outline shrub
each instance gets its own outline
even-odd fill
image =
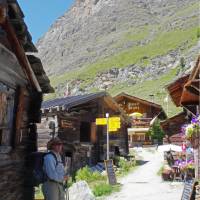
[[[153,140],[156,140],[160,143],[164,142],[163,141],[164,133],[162,129],[161,130],[160,121],[158,120],[154,122],[154,123],[147,134],[147,135],[151,136]]]
[[[97,196],[109,195],[112,191],[112,186],[106,183],[102,183],[100,184],[94,185],[93,190],[94,195]]]
[[[184,57],[181,57],[180,60],[180,66],[182,70],[185,66],[186,65]]]
[[[200,28],[197,28],[197,38],[200,38]]]
[[[119,187],[112,186],[108,184],[107,183],[107,177],[102,175],[98,172],[92,172],[88,166],[85,167],[77,171],[76,175],[76,179],[77,181],[81,180],[85,180],[89,185],[89,186],[92,190],[95,196],[99,196],[108,195],[113,192],[113,191],[118,190]]]
[[[119,163],[119,167],[123,170],[121,171],[128,172],[130,167],[129,163],[125,160],[124,159],[120,159]]]
[[[73,184],[73,182],[72,177],[70,177],[67,182],[66,185],[67,188],[71,187]]]
[[[87,165],[86,167],[84,167],[81,169],[77,171],[76,176],[76,180],[84,180],[89,183],[90,182],[97,180],[103,180],[107,177],[102,176],[99,172],[92,172]]]
[[[161,176],[164,169],[164,165],[162,165],[158,171],[157,174],[159,176]]]
[[[120,158],[119,163],[120,172],[122,173],[126,173],[125,174],[131,170],[136,164],[136,162],[134,161],[127,161],[126,159]]]

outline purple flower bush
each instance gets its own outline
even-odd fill
[[[179,160],[179,159],[175,161],[175,165],[179,167],[179,168],[183,170],[190,169],[194,169],[194,160],[192,160],[192,159],[187,161],[187,162],[184,160]]]
[[[194,133],[199,133],[200,131],[200,114],[199,116],[193,117],[190,124],[186,124],[182,126],[181,130],[181,134],[187,136],[185,137],[189,139],[190,138],[191,138]]]

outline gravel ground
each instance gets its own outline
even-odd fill
[[[183,188],[183,183],[179,182],[163,182],[161,178],[157,174],[157,173],[161,166],[163,161],[163,153],[160,153],[153,149],[147,148],[149,149],[141,149],[138,153],[146,162],[136,170],[130,174],[118,181],[123,185],[121,191],[113,194],[104,200],[180,200]]]

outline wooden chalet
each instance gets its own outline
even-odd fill
[[[188,120],[185,112],[182,112],[160,123],[163,130],[165,134],[165,137],[163,142],[164,144],[169,143],[171,143],[177,145],[182,145],[182,144],[184,140],[181,134],[181,130],[182,126],[188,122]]]
[[[121,117],[121,128],[116,132],[110,132],[110,151],[111,157],[117,154],[126,155],[128,152],[127,120],[125,115],[118,105],[110,95],[104,92],[100,92],[102,93],[86,94],[87,95],[71,96],[47,101],[42,104],[42,123],[38,125],[39,138],[38,143],[41,150],[45,150],[46,144],[52,135],[53,132],[58,134],[58,136],[65,142],[64,149],[66,158],[67,156],[71,161],[71,173],[86,165],[94,166],[98,162],[106,159],[106,126],[96,126],[96,118],[105,118],[105,114],[109,113],[111,117],[116,116]]]
[[[186,84],[185,85],[185,89],[191,93],[192,94],[199,96],[200,94],[200,56],[199,56],[196,62],[196,64],[192,71]],[[182,100],[184,100],[183,98]]]
[[[183,108],[185,112],[185,119],[186,117],[188,123],[190,123],[192,117],[200,114],[200,55],[198,58],[195,66],[190,74],[180,78],[167,86],[167,89],[172,99],[177,107],[179,106],[183,107]],[[200,156],[200,146],[199,144],[197,149],[195,149],[196,167],[195,172],[196,170],[196,178],[200,179],[200,168],[199,164]]]
[[[188,118],[191,116],[196,116],[200,114],[200,55],[197,60],[196,64],[193,69],[184,87],[180,102],[181,102],[181,105],[187,110],[187,114]],[[198,144],[196,148],[194,145],[195,151],[194,149],[195,165],[195,178],[198,179],[200,178],[200,138],[198,135]],[[191,94],[188,98],[188,91]]]
[[[157,120],[155,119],[162,119],[160,120],[166,119],[166,115],[162,107],[159,105],[155,103],[141,99],[137,97],[129,95],[125,93],[122,93],[114,97],[116,101],[125,112],[127,114],[130,116],[133,113],[140,113],[142,116],[138,118],[132,118],[131,124],[131,128],[128,129],[129,141],[130,145],[147,144],[151,144],[151,138],[146,134],[149,130],[150,126]]]
[[[180,103],[187,111],[193,115],[195,115],[200,114],[200,55],[197,60],[196,64],[191,73],[187,81],[184,86],[182,94],[180,101]]]
[[[190,75],[186,75],[182,77],[181,77],[170,84],[166,87],[167,90],[170,95],[172,100],[177,107],[182,107],[188,111],[188,114],[195,113],[196,111],[196,107],[199,103],[199,96],[192,93],[188,91],[185,87],[185,86],[189,79]]]
[[[42,93],[48,93],[53,91],[53,90],[49,83],[49,80],[45,74],[40,60],[29,53],[36,52],[37,50],[32,42],[30,34],[23,19],[24,15],[16,0],[1,0],[0,3],[0,83],[0,176],[0,195],[2,200],[32,200],[34,193],[33,187],[29,185],[29,167],[26,162],[28,155],[32,152],[37,150],[37,136],[36,123],[40,122],[40,111],[42,99]]]

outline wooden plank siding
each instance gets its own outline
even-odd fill
[[[45,75],[42,81],[40,77],[40,83],[38,82],[36,73],[34,73],[33,68],[27,57],[27,50],[29,53],[37,51],[31,40],[31,36],[23,19],[25,17],[16,0],[9,1],[5,0],[0,1],[0,32],[1,30],[0,46],[0,127],[0,199],[7,200],[34,200],[34,188],[30,184],[30,170],[27,161],[28,156],[37,149],[37,131],[36,122],[40,122],[40,109],[42,98],[42,93],[46,93],[50,92],[51,88],[49,81],[45,74],[45,72],[40,65],[41,72],[38,76],[42,74]]]

